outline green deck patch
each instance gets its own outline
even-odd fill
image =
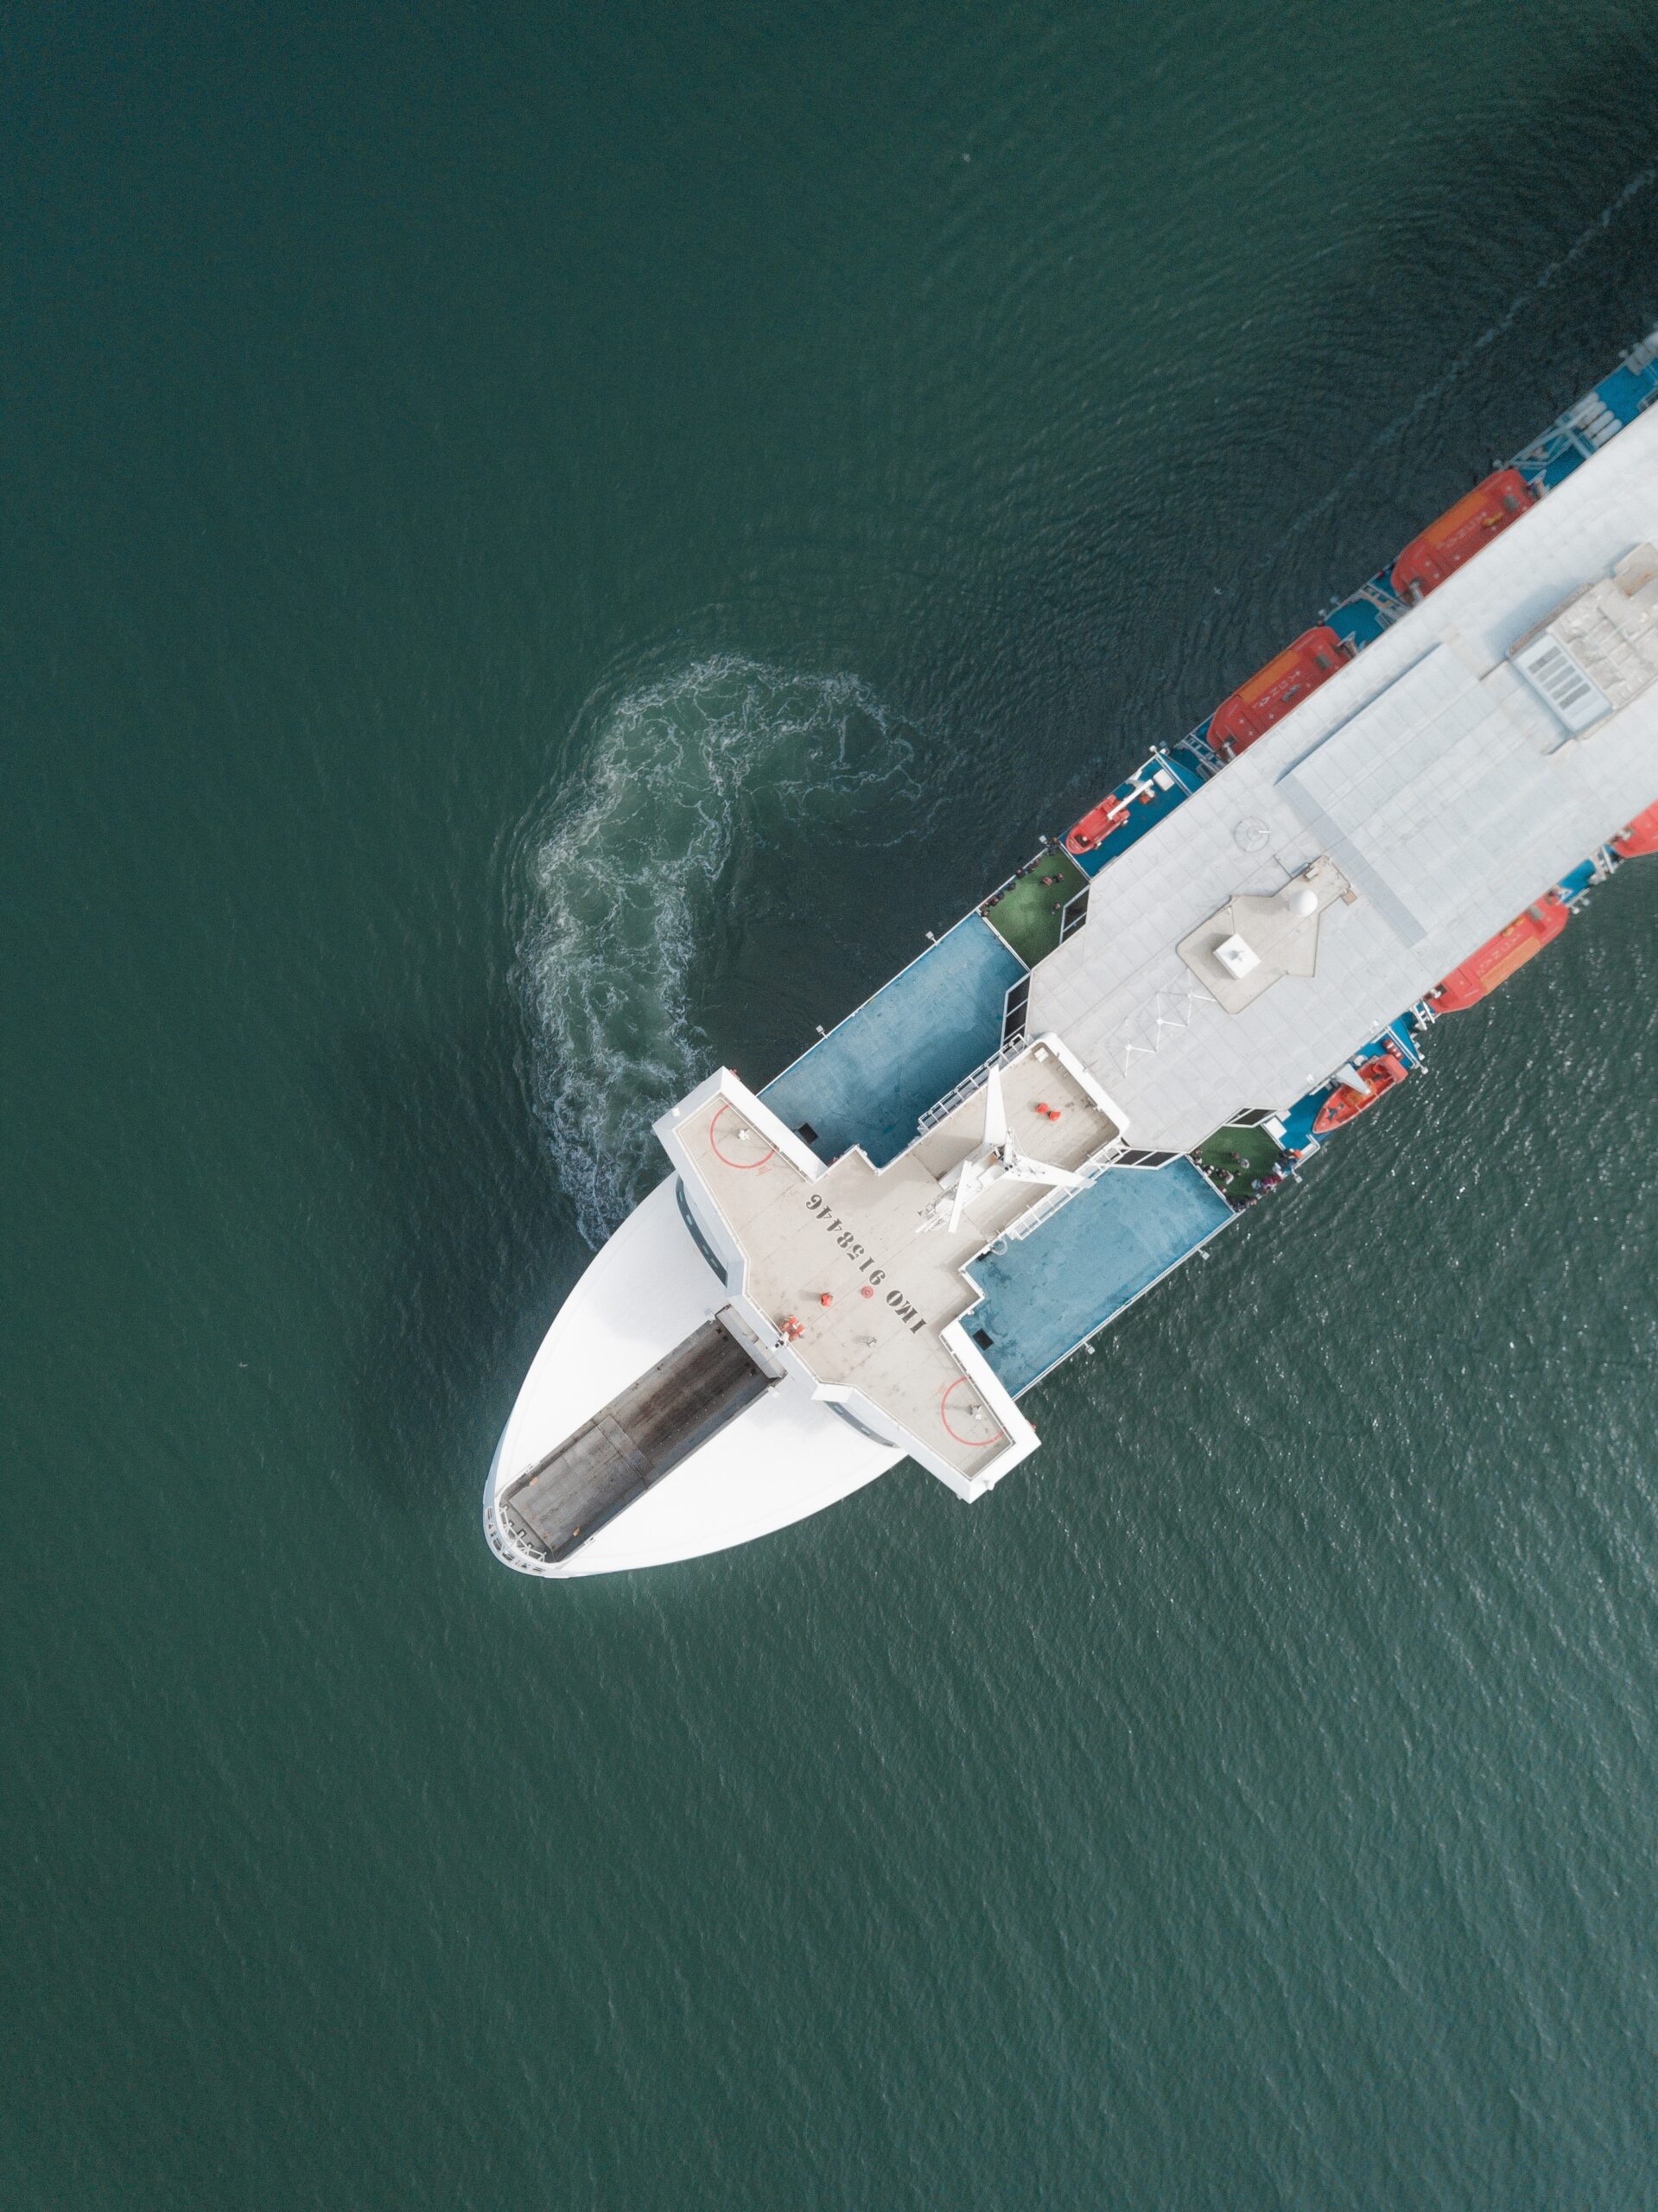
[[[1043,853],[1015,878],[1007,890],[981,910],[992,926],[1019,957],[1031,968],[1058,946],[1064,908],[1089,880],[1069,855],[1057,847]]]
[[[1229,1125],[1220,1129],[1197,1147],[1191,1157],[1218,1180],[1223,1194],[1234,1206],[1247,1203],[1259,1180],[1281,1160],[1280,1149],[1263,1128]]]

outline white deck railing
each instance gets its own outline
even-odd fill
[[[1003,1233],[1012,1241],[1023,1241],[1049,1220],[1070,1201],[1083,1193],[1075,1187],[1054,1186]],[[1091,1187],[1126,1147],[1120,1135],[1085,1163],[1078,1171],[1086,1179],[1084,1187]]]
[[[990,1071],[1009,1064],[1027,1048],[1022,1037],[1001,1046],[995,1053],[968,1074],[943,1097],[923,1112],[918,1121],[918,1136],[924,1135],[987,1083]]]

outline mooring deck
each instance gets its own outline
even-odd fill
[[[562,1559],[760,1395],[774,1378],[760,1369],[730,1330],[717,1319],[707,1322],[504,1492],[501,1503],[507,1520],[556,1560]]]

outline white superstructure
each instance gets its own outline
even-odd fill
[[[1032,1026],[1056,1030],[1124,1107],[1138,1144],[1185,1151],[1243,1108],[1285,1109],[1658,795],[1658,697],[1649,662],[1635,658],[1626,698],[1576,734],[1521,673],[1511,656],[1584,590],[1616,593],[1615,564],[1658,541],[1658,410],[1651,410],[1379,639],[1093,882],[1087,927],[1037,967],[1031,983]],[[1339,871],[1349,889],[1321,914],[1315,973],[1229,1009],[1218,988],[1182,957],[1186,940],[1241,894],[1272,894],[1321,861]]]
[[[1026,1033],[959,1081],[906,1147],[879,1166],[856,1145],[828,1160],[727,1070],[712,1076],[657,1125],[672,1171],[597,1256],[556,1320],[525,1381],[492,1466],[484,1516],[497,1553],[524,1572],[569,1576],[689,1558],[778,1529],[853,1491],[907,1455],[969,1499],[1036,1446],[1036,1433],[975,1339],[978,1262],[1044,1225],[1101,1178],[1143,1172],[1119,1160],[1184,1154],[1243,1114],[1281,1113],[1335,1070],[1356,1090],[1350,1057],[1658,794],[1658,409],[1583,465],[1091,881],[1086,924],[1033,968]]]

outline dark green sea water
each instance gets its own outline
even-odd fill
[[[1628,869],[1494,1006],[1437,1033],[1432,1073],[1038,1394],[1043,1453],[973,1510],[912,1468],[780,1538],[651,1576],[544,1588],[502,1572],[479,1529],[480,1483],[524,1367],[596,1235],[649,1178],[648,1116],[716,1057],[763,1079],[1021,858],[1579,391],[1658,316],[1658,23],[1647,5],[1153,6],[99,9],[22,3],[3,26],[6,1531],[0,1586],[0,2203],[18,2212],[1003,2208],[1647,2208],[1658,2202],[1657,862]]]

